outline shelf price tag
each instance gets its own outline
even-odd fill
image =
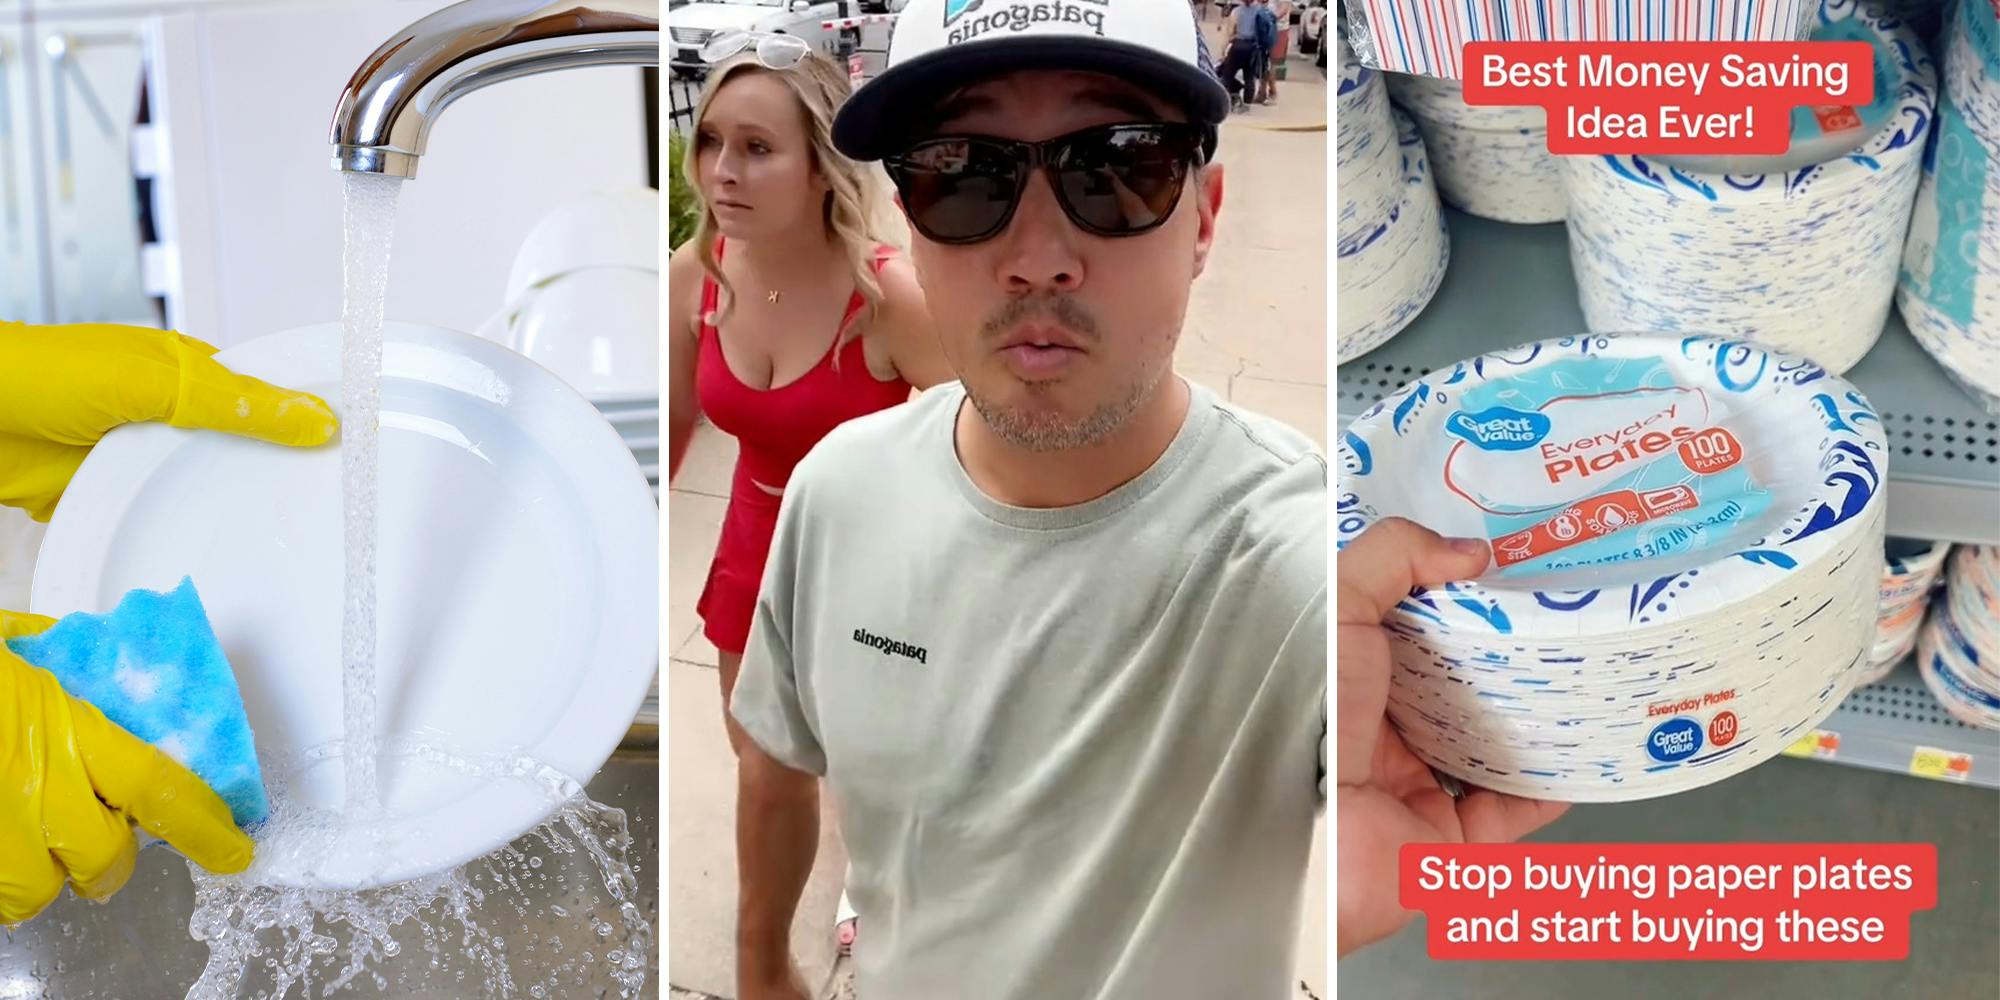
[[[1836,732],[1825,730],[1811,730],[1803,735],[1783,751],[1786,755],[1798,758],[1812,758],[1833,759],[1837,754],[1840,743],[1840,735]]]
[[[1941,780],[1964,782],[1970,777],[1972,759],[1969,754],[1958,753],[1930,747],[1918,746],[1914,750],[1908,772],[1914,775]]]

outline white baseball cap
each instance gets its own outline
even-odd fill
[[[1214,127],[1227,117],[1230,100],[1217,74],[1188,0],[910,0],[895,22],[885,71],[859,88],[840,109],[833,124],[832,141],[843,154],[858,160],[876,160],[899,151],[910,127],[941,98],[970,83],[1011,70],[1042,68],[1098,71],[1130,81],[1185,108],[1192,123]]]

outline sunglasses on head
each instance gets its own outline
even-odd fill
[[[700,49],[700,56],[704,63],[712,66],[752,48],[758,61],[766,69],[777,71],[789,69],[803,60],[810,53],[810,45],[797,36],[737,30],[726,30],[713,35]]]
[[[1038,169],[1046,172],[1062,212],[1079,228],[1098,237],[1132,237],[1159,227],[1172,215],[1191,166],[1202,158],[1206,132],[1187,122],[1097,126],[1036,143],[977,136],[944,136],[927,139],[883,160],[914,228],[927,239],[944,244],[970,244],[990,239],[1005,229],[1019,205],[1030,177]]]

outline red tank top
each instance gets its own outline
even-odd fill
[[[712,277],[705,277],[702,287],[696,389],[700,407],[716,427],[738,439],[739,447],[735,489],[768,496],[743,479],[782,489],[806,453],[840,423],[908,401],[912,387],[902,378],[886,381],[874,377],[867,366],[862,336],[840,339],[866,305],[857,289],[839,322],[831,331],[828,351],[812,369],[790,382],[761,391],[743,384],[727,364],[712,317],[718,305],[719,289]],[[872,265],[878,273],[896,249],[880,245]],[[718,261],[724,248],[718,239]]]

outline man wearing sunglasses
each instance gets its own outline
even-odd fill
[[[856,92],[834,121],[833,140],[847,156],[884,161],[914,233],[911,253],[942,345],[961,381],[834,431],[799,466],[787,491],[731,711],[754,743],[739,758],[739,997],[803,997],[789,951],[790,925],[818,843],[818,780],[830,786],[850,860],[858,995],[866,1000],[1025,998],[1272,998],[1289,997],[1311,831],[1324,799],[1326,656],[1326,463],[1303,434],[1232,406],[1171,370],[1191,291],[1212,247],[1224,173],[1211,161],[1228,103],[1184,0],[913,0],[899,20],[885,73]]]

